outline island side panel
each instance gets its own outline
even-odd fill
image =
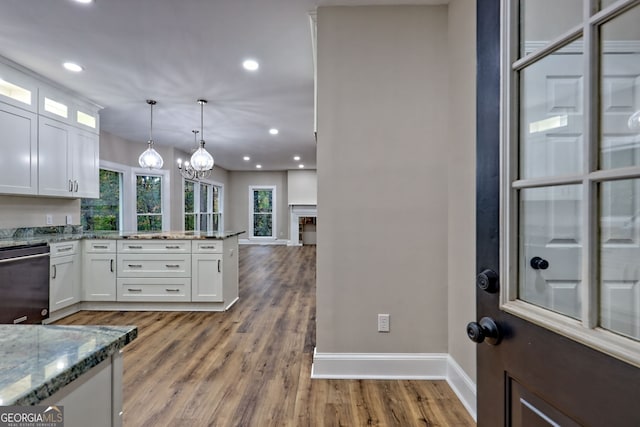
[[[223,294],[225,307],[225,311],[227,309],[237,301],[239,293],[239,264],[238,241],[237,235],[228,238],[224,240],[223,267]]]

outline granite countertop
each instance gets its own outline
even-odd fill
[[[98,232],[76,233],[66,233],[36,234],[18,237],[9,237],[0,239],[0,248],[22,245],[29,245],[41,243],[54,243],[74,240],[89,239],[151,239],[184,240],[213,239],[222,240],[244,233],[244,231],[226,231],[222,233],[214,232],[183,232],[179,231],[175,232],[121,232],[99,231]]]
[[[137,326],[79,326],[45,325],[0,325],[0,405],[34,405],[49,397],[118,351],[137,337]]]

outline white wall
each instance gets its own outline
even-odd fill
[[[76,225],[80,224],[80,199],[64,199],[39,197],[0,196],[0,229],[7,228],[34,227],[46,227],[46,215],[52,215],[53,225],[58,226],[66,224],[66,215],[72,215],[72,224]]]
[[[318,7],[318,145],[317,351],[335,353],[446,353],[448,349],[447,306],[447,146],[448,104],[447,33],[447,7],[402,6],[396,7]],[[376,330],[377,313],[390,313],[392,332],[379,334]]]
[[[317,205],[317,172],[314,170],[290,170],[287,172],[288,190],[288,205]]]
[[[449,189],[448,210],[448,337],[449,353],[474,382],[476,377],[476,345],[466,337],[466,324],[475,319],[475,170],[476,112],[475,105],[476,51],[475,36],[476,4],[467,0],[452,0],[449,4],[448,24],[449,66],[450,91],[449,96],[449,147],[447,184]]]

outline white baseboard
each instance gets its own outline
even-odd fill
[[[287,245],[289,241],[284,239],[268,240],[242,239],[238,239],[238,244],[241,245]]]
[[[476,385],[449,354],[443,353],[319,353],[315,349],[311,373],[311,378],[318,379],[383,379],[434,380],[446,380],[469,414],[476,420]]]
[[[476,385],[466,373],[451,356],[448,356],[447,365],[447,373],[446,380],[470,415],[477,421],[477,397]]]
[[[428,353],[383,353],[379,354],[365,353],[319,353],[314,350],[311,378],[336,379],[446,379],[448,354]]]

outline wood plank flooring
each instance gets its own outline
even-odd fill
[[[133,324],[139,327],[139,337],[124,350],[124,427],[153,426],[237,426],[248,427],[259,426],[475,426],[474,422],[444,381],[310,380],[310,374],[315,338],[315,246],[292,247],[280,246],[240,246],[240,299],[230,311],[220,313],[181,312],[81,312],[61,320],[57,324]]]

